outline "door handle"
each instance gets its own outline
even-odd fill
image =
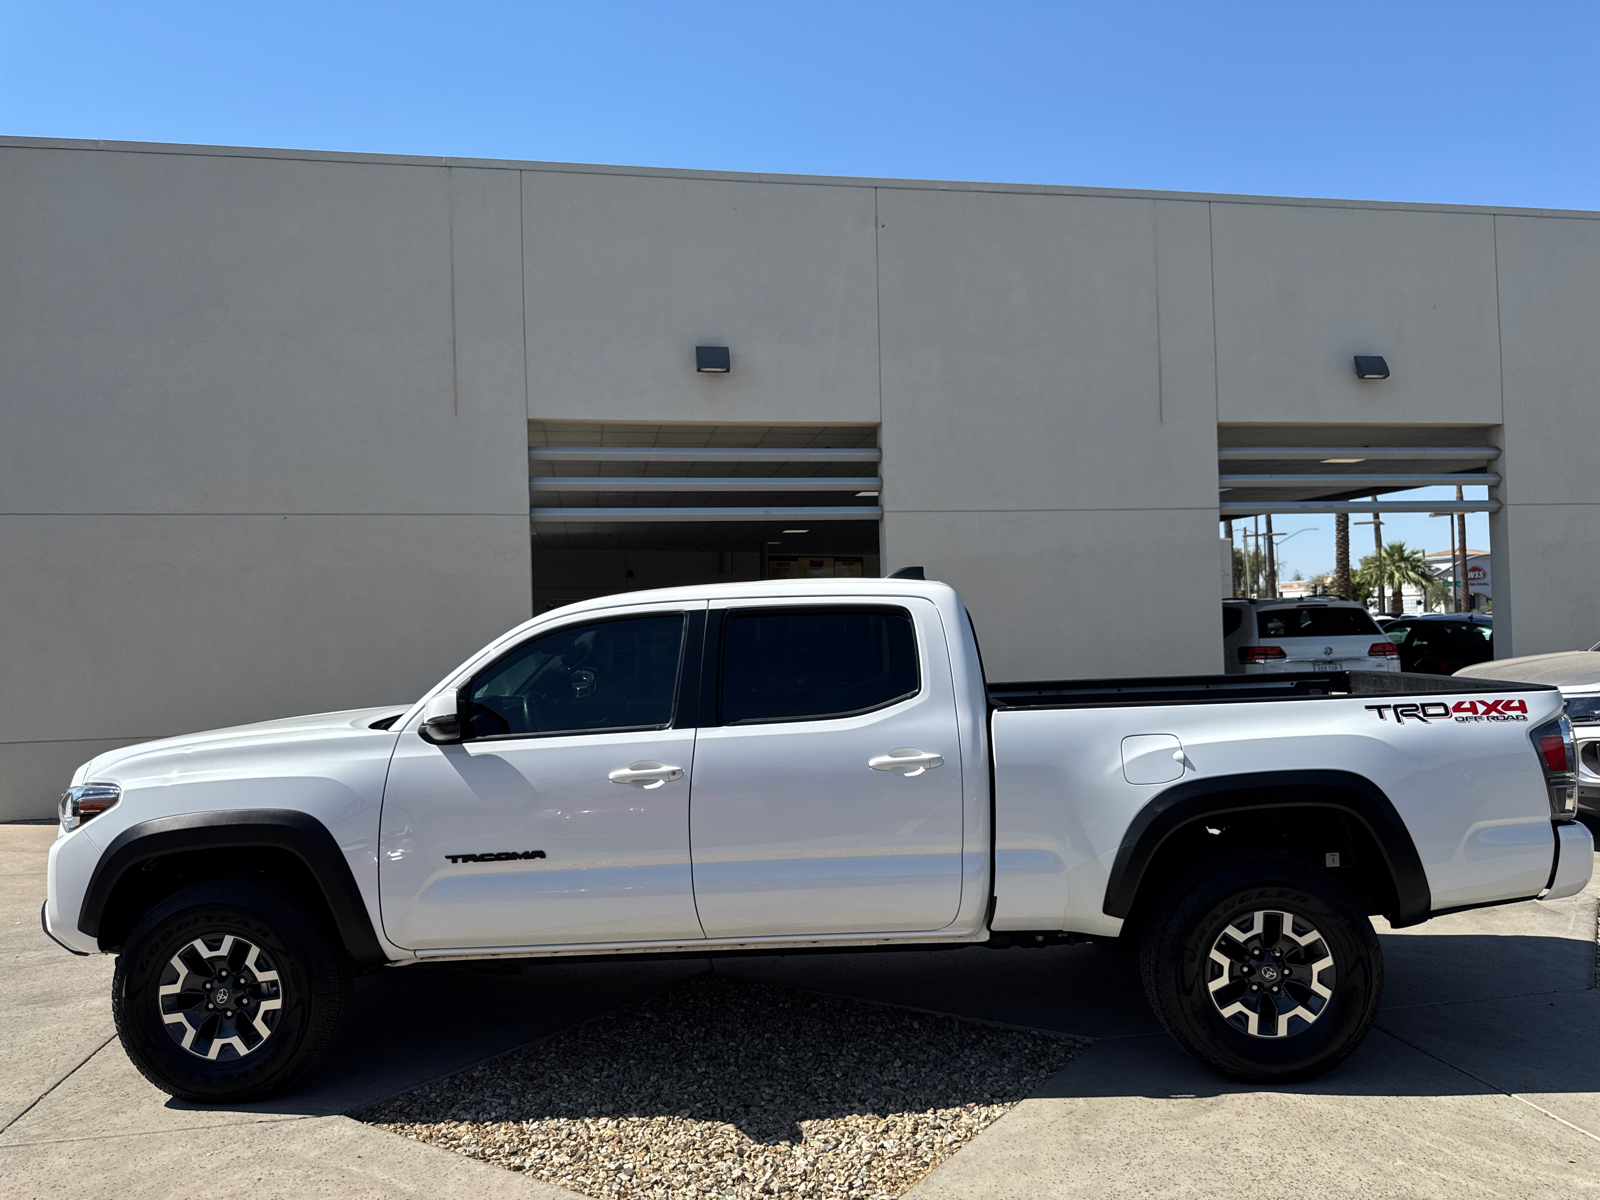
[[[681,767],[663,764],[655,760],[642,760],[632,763],[629,767],[612,770],[608,774],[608,779],[615,783],[625,785],[641,785],[645,790],[661,787],[667,782],[681,779],[685,773]]]
[[[869,759],[867,764],[871,769],[881,771],[897,771],[908,777],[919,775],[930,769],[943,765],[945,759],[939,754],[923,752],[914,748],[896,748],[886,755],[875,756]]]

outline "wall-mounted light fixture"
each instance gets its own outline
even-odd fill
[[[701,373],[729,373],[731,368],[729,347],[723,346],[696,346],[695,350],[696,370]]]
[[[1354,356],[1355,372],[1360,379],[1367,380],[1378,380],[1390,378],[1390,371],[1384,358],[1380,356]]]

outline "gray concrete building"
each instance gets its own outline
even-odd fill
[[[1488,480],[1499,655],[1584,647],[1599,639],[1600,480],[1591,468],[1600,374],[1600,223],[1597,214],[964,183],[790,177],[533,163],[0,138],[0,818],[45,817],[77,762],[131,741],[289,714],[409,700],[487,638],[566,598],[666,583],[805,573],[877,574],[915,563],[961,590],[976,617],[991,675],[1013,678],[1216,672],[1223,666],[1217,592],[1220,515],[1329,509],[1446,473]],[[696,346],[728,347],[729,372],[697,371]],[[1353,355],[1385,356],[1389,379],[1358,380]]]

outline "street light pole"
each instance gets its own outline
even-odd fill
[[[1278,593],[1277,570],[1272,516],[1269,512],[1266,516],[1266,570],[1267,574],[1266,587],[1268,595],[1272,598],[1277,598]]]
[[[1232,518],[1227,518],[1224,522],[1226,538],[1229,542],[1230,551],[1229,558],[1229,580],[1230,596],[1237,596],[1237,578],[1233,556],[1234,552],[1234,535]]]
[[[1375,548],[1375,573],[1377,577],[1377,595],[1379,612],[1384,613],[1388,611],[1385,592],[1385,580],[1383,571],[1382,556],[1383,544],[1381,531],[1382,521],[1380,515],[1375,509],[1372,522]],[[1372,498],[1376,505],[1378,499],[1378,495],[1374,494]]]

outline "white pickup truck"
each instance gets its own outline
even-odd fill
[[[1336,1065],[1360,1043],[1379,1008],[1384,965],[1369,913],[1406,926],[1450,910],[1577,893],[1591,877],[1592,839],[1574,819],[1575,754],[1560,692],[1546,686],[1372,673],[986,684],[973,627],[956,592],[939,583],[890,579],[762,582],[615,595],[544,613],[484,648],[413,704],[263,723],[116,749],[80,767],[63,799],[42,918],[47,934],[75,953],[117,953],[112,1006],[124,1049],[156,1086],[192,1101],[234,1101],[283,1089],[329,1045],[350,999],[353,974],[432,960],[934,946],[1034,947],[1087,938],[1138,937],[1144,983],[1156,1015],[1184,1049],[1217,1071],[1251,1081],[1303,1080]]]

